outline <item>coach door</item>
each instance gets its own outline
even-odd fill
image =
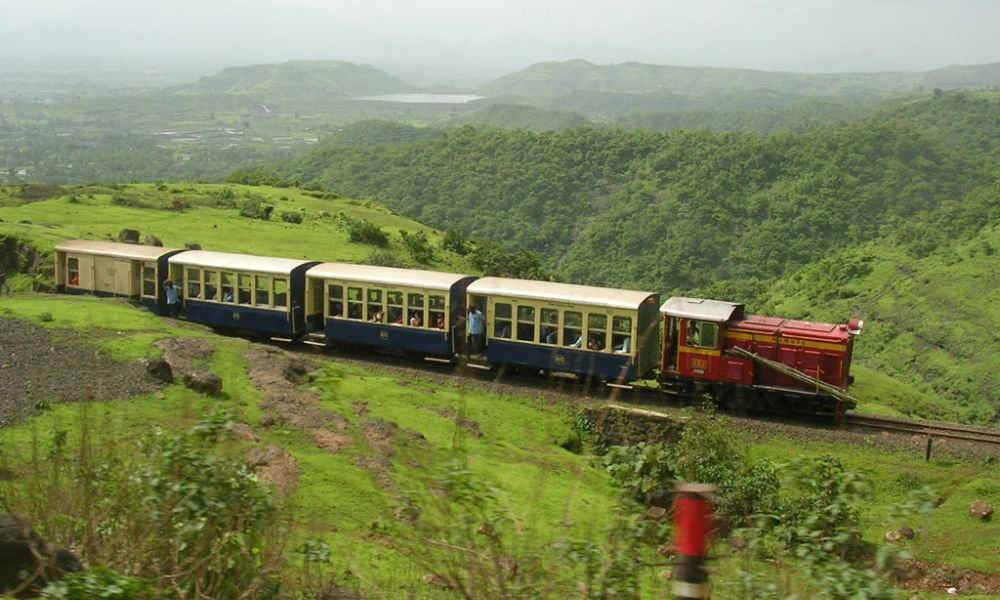
[[[114,273],[113,277],[114,283],[114,287],[113,291],[115,295],[124,296],[131,296],[133,288],[132,265],[130,261],[124,260],[115,260],[113,265]]]
[[[664,356],[664,362],[665,370],[675,372],[678,370],[678,361],[680,349],[678,342],[679,336],[679,326],[680,318],[669,316],[665,327],[666,333]]]

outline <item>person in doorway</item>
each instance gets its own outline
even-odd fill
[[[168,278],[164,282],[164,287],[166,298],[169,317],[177,318],[180,308],[180,295],[178,286],[175,285],[172,280]]]
[[[469,342],[468,349],[468,356],[482,354],[484,344],[485,330],[485,318],[482,312],[473,305],[470,304],[467,317]]]

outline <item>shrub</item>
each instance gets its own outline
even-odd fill
[[[245,217],[263,220],[269,220],[274,207],[266,202],[266,198],[257,194],[253,194],[239,203],[239,214]]]
[[[49,583],[42,593],[41,597],[59,600],[89,600],[95,598],[114,600],[136,600],[155,597],[154,590],[145,582],[137,578],[119,574],[113,570],[101,567],[97,567],[89,571],[73,573],[68,575],[57,581]]]
[[[442,249],[453,252],[459,255],[464,256],[468,254],[471,250],[467,239],[459,232],[455,230],[448,230],[442,239],[441,244]]]
[[[400,232],[403,245],[406,247],[413,259],[420,263],[428,263],[432,261],[434,257],[434,250],[425,232],[421,231],[414,234],[411,234],[405,231]]]
[[[303,214],[299,212],[295,211],[282,211],[279,215],[280,220],[284,222],[296,224],[301,224],[303,221]]]
[[[352,219],[348,226],[348,230],[351,242],[356,243],[373,245],[382,248],[387,248],[389,245],[389,236],[380,227],[364,219]]]

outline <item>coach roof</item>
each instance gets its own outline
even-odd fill
[[[70,240],[56,246],[57,252],[68,252],[82,254],[92,254],[132,260],[154,260],[166,254],[179,251],[179,249],[104,241],[82,240]]]
[[[508,296],[543,301],[573,303],[624,309],[636,309],[648,299],[656,295],[651,292],[626,290],[570,284],[494,277],[483,277],[468,286],[468,294]]]
[[[371,283],[383,286],[401,286],[440,290],[450,290],[453,285],[463,280],[473,278],[469,275],[433,271],[341,263],[321,263],[309,269],[306,273],[307,277]]]
[[[234,271],[247,271],[274,274],[287,274],[304,265],[315,264],[316,261],[308,261],[293,259],[266,257],[252,255],[193,250],[184,252],[171,258],[169,263],[196,267]]]

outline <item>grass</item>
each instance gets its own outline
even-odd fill
[[[420,379],[401,379],[397,373],[323,361],[339,374],[339,385],[323,383],[323,406],[348,420],[351,443],[335,453],[319,448],[308,433],[288,425],[261,428],[260,394],[248,378],[243,339],[209,336],[216,349],[207,367],[224,376],[224,397],[204,398],[176,384],[165,388],[162,399],[154,396],[85,405],[57,405],[18,427],[0,431],[5,467],[20,469],[16,458],[51,443],[53,432],[65,431],[70,448],[79,441],[84,414],[106,434],[102,439],[136,440],[155,425],[179,432],[216,407],[226,408],[240,420],[255,426],[263,444],[276,444],[291,453],[302,470],[297,489],[284,502],[284,511],[292,526],[289,552],[310,538],[328,543],[333,555],[324,575],[372,594],[396,597],[443,597],[447,594],[421,581],[434,554],[422,549],[419,534],[394,514],[400,506],[413,501],[429,522],[447,516],[434,508],[441,503],[433,490],[441,467],[457,456],[477,480],[497,491],[497,506],[506,510],[511,521],[504,534],[515,552],[535,553],[563,539],[599,539],[617,509],[615,494],[603,469],[589,457],[565,451],[560,445],[573,434],[569,407],[530,398],[490,394],[473,386]],[[887,450],[872,436],[870,445],[846,446],[823,441],[774,438],[754,447],[753,452],[782,463],[792,457],[833,453],[843,458],[851,469],[865,471],[875,483],[873,498],[862,508],[864,538],[878,546],[885,531],[907,523],[918,532],[916,540],[904,544],[919,560],[1000,574],[993,553],[1000,537],[1000,525],[996,521],[978,522],[967,515],[969,504],[979,497],[994,498],[1000,491],[1000,467],[987,460],[960,460],[939,454],[927,464],[922,453]],[[53,315],[45,326],[86,331],[85,338],[122,357],[156,353],[149,342],[167,336],[208,336],[200,329],[187,329],[115,300],[38,295],[13,297],[4,314],[39,321],[42,313]],[[397,423],[400,428],[389,443],[393,490],[384,489],[359,460],[381,454],[364,434],[366,425],[377,419]],[[905,500],[911,490],[929,485],[946,499],[935,512],[901,524],[892,520],[892,507]],[[643,576],[645,598],[661,594],[663,581]],[[719,584],[732,580],[734,566],[723,560],[715,576]],[[478,437],[456,420],[457,415],[476,422],[483,435]],[[238,454],[250,444],[238,443],[228,450]],[[358,415],[362,402],[367,414]]]
[[[347,230],[334,218],[340,213],[351,218],[368,220],[389,232],[395,245],[390,249],[403,263],[409,260],[399,241],[399,232],[424,232],[434,244],[441,237],[437,231],[405,218],[374,202],[340,198],[332,194],[308,192],[297,188],[278,188],[235,185],[189,184],[164,190],[153,184],[131,184],[113,189],[100,186],[71,186],[63,188],[59,196],[39,201],[27,202],[16,197],[17,187],[0,188],[0,234],[24,240],[44,252],[50,252],[55,245],[69,239],[115,239],[122,228],[138,229],[143,237],[152,234],[160,238],[165,246],[182,248],[189,242],[200,243],[207,250],[329,261],[361,262],[373,252],[373,247],[349,242]],[[250,196],[258,196],[275,207],[272,219],[267,221],[240,216],[236,205]],[[429,267],[447,270],[468,271],[469,265],[457,255],[437,249],[437,260]],[[296,212],[304,215],[303,224],[294,224],[280,221],[281,212]],[[137,206],[126,206],[112,202],[115,196],[126,198]],[[220,200],[219,196],[225,189],[233,193],[232,200]],[[174,210],[174,201],[182,202],[188,208]]]

